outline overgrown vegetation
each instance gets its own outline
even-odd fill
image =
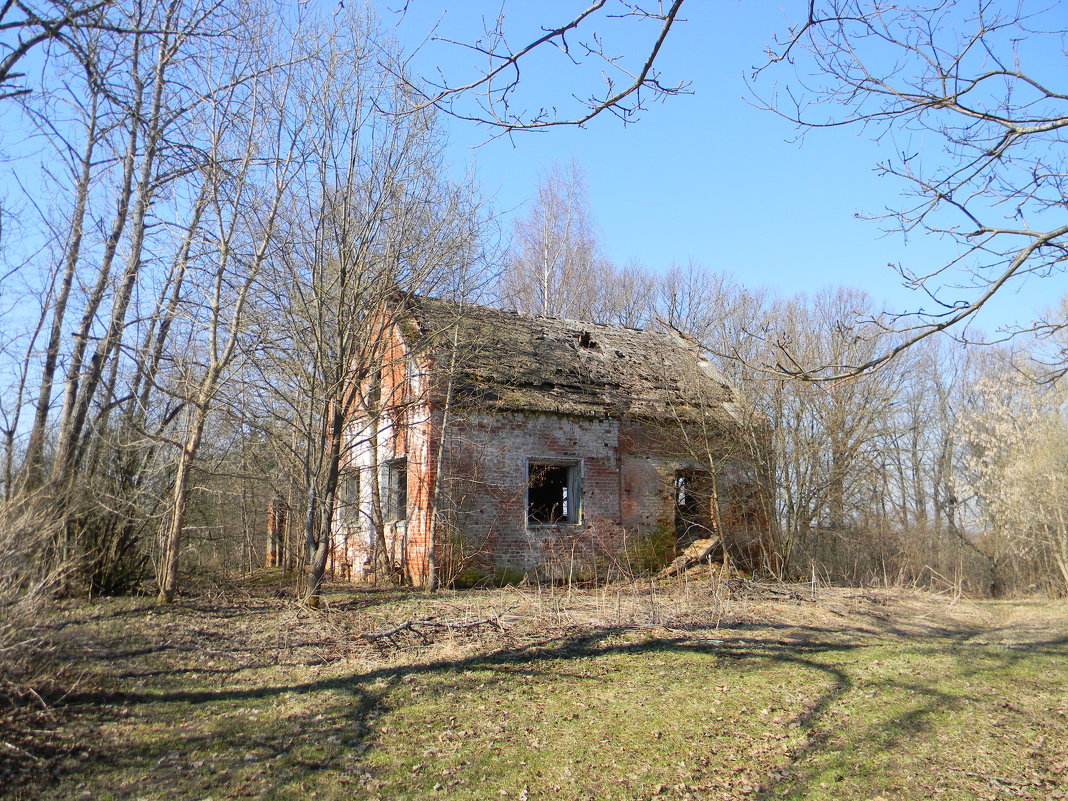
[[[242,585],[206,585],[173,607],[158,609],[137,598],[69,604],[46,620],[81,676],[64,697],[48,696],[48,723],[4,715],[1,758],[0,796],[12,799],[290,797],[412,799],[441,798],[770,799],[1059,798],[1068,782],[1068,616],[1063,602],[971,602],[912,591],[857,590],[687,578],[675,584],[605,586],[594,591],[539,588],[441,594],[432,599],[398,590],[329,590],[318,613],[273,596],[277,575]],[[360,636],[420,620],[432,621],[370,640]]]
[[[34,36],[0,64],[4,157],[20,174],[40,176],[51,202],[37,203],[35,181],[6,187],[0,211],[4,317],[0,335],[0,519],[16,519],[32,501],[51,545],[32,569],[63,573],[65,591],[84,596],[138,590],[154,582],[163,602],[174,599],[189,568],[264,564],[263,518],[276,496],[290,509],[282,559],[312,602],[329,560],[349,439],[342,443],[346,409],[378,419],[382,372],[398,366],[378,346],[388,299],[418,293],[604,322],[672,329],[691,340],[741,388],[744,410],[772,451],[766,474],[781,577],[810,576],[849,584],[953,582],[972,594],[1063,593],[1068,581],[1063,497],[1057,491],[1065,432],[1063,376],[1047,369],[1063,345],[1063,326],[1044,325],[1042,340],[1019,338],[1020,353],[976,352],[934,337],[914,344],[874,374],[820,385],[790,378],[876,362],[905,342],[875,301],[846,287],[788,299],[742,286],[712,265],[612,265],[601,251],[580,165],[549,167],[532,206],[515,217],[511,243],[499,244],[488,203],[474,179],[453,180],[444,157],[448,120],[425,103],[406,54],[366,9],[327,14],[265,0],[152,4],[71,2],[40,6],[70,12],[52,24],[28,2],[4,10],[4,37]],[[551,578],[625,575],[663,561],[665,542],[628,543],[619,567],[605,547],[558,555]],[[480,547],[461,530],[442,539],[462,546],[441,555],[444,580],[475,565]],[[50,48],[38,71],[11,72],[34,45]],[[1016,454],[1001,453],[996,439],[1019,417],[1030,429],[1013,433]],[[1011,14],[999,20],[992,45],[1012,47],[1003,35],[1024,22]],[[398,574],[387,553],[376,553],[370,567],[382,580]],[[923,13],[901,11],[884,18],[908,32]],[[844,20],[829,47],[832,53],[853,34]],[[1032,256],[1049,271],[1059,262],[1043,249]],[[1050,486],[1037,504],[1024,487]],[[1040,430],[1041,457],[1026,464]],[[380,508],[360,524],[382,527]],[[999,176],[1002,168],[983,157],[981,167]],[[1015,378],[1049,379],[1038,388]]]
[[[42,644],[41,619],[42,610],[61,586],[72,564],[54,554],[61,530],[50,525],[50,516],[39,505],[40,499],[32,498],[17,507],[13,505],[0,507],[0,621],[0,686],[8,688],[20,677],[34,672],[33,663]]]
[[[844,113],[798,124],[856,123],[932,138],[946,151],[923,167],[905,150],[881,168],[915,189],[921,202],[889,215],[901,230],[956,238],[975,284],[912,327],[852,288],[779,298],[702,265],[615,266],[602,256],[580,166],[550,168],[508,246],[500,244],[475,179],[454,180],[445,159],[447,113],[464,90],[428,94],[370,11],[262,1],[25,0],[0,9],[0,152],[12,175],[0,196],[0,793],[12,799],[308,797],[901,798],[1063,797],[1068,778],[1065,602],[962,600],[1064,596],[1068,590],[1068,532],[1065,302],[1016,336],[1013,352],[928,335],[971,317],[1010,278],[1058,274],[1064,265],[1063,94],[1004,69],[986,112],[945,93],[961,72],[980,70],[970,89],[993,86],[986,59],[1011,63],[1019,41],[1046,41],[1018,11],[817,3],[771,59],[799,58],[815,69],[810,98]],[[716,568],[665,587],[647,577],[675,553],[675,531],[635,540],[614,529],[556,543],[535,586],[499,588],[527,577],[486,560],[488,547],[442,511],[439,580],[481,590],[418,596],[394,589],[320,591],[331,567],[333,524],[343,523],[348,412],[381,421],[383,372],[409,367],[381,348],[391,301],[415,293],[628,326],[660,326],[690,340],[740,388],[738,418],[767,449],[769,571],[791,584],[760,585]],[[489,116],[461,115],[510,130],[553,124],[544,108],[532,120],[506,111],[515,83],[502,82],[483,96]],[[900,54],[904,95],[864,66],[870,39]],[[643,70],[632,86],[589,109],[637,112],[639,91],[673,93]],[[264,564],[266,509],[286,509],[271,572],[234,585]],[[522,57],[609,12],[602,5],[534,43]],[[372,469],[369,529],[383,532],[382,486]],[[625,18],[673,26],[680,1],[665,16],[627,6]],[[399,573],[382,547],[369,564],[383,584]],[[901,270],[929,290],[951,270],[918,275]],[[960,42],[960,59],[943,58],[942,32]],[[501,27],[487,32],[488,55],[506,44]]]

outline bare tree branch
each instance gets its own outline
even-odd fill
[[[1051,84],[1058,74],[1043,58],[1063,58],[1060,32],[1040,27],[1057,21],[1054,11],[1026,14],[1021,6],[1003,8],[988,0],[973,6],[945,0],[928,5],[848,0],[813,1],[806,21],[777,42],[764,65],[753,71],[754,83],[773,65],[791,64],[798,74],[785,93],[755,94],[763,106],[806,130],[855,125],[885,145],[896,144],[876,167],[878,174],[900,181],[904,188],[900,203],[870,218],[899,233],[926,235],[956,242],[959,250],[946,263],[899,268],[908,286],[923,291],[939,308],[900,314],[890,329],[904,336],[891,348],[862,363],[844,365],[776,364],[783,375],[833,382],[879,367],[906,349],[936,333],[961,329],[1005,286],[1027,275],[1046,277],[1062,273],[1068,252],[1068,230],[1062,223],[1068,188],[1063,132],[1068,126],[1068,94]],[[1018,325],[1004,333],[1062,330],[1066,321],[1057,313],[1030,326]],[[963,275],[970,287],[959,286]]]
[[[656,69],[656,62],[674,26],[680,21],[678,15],[684,0],[673,0],[665,11],[662,3],[653,11],[636,4],[617,0],[619,10],[611,14],[609,0],[595,0],[589,6],[560,24],[542,26],[542,33],[515,50],[508,43],[505,27],[506,17],[503,11],[477,42],[463,42],[433,35],[429,40],[464,48],[487,59],[487,67],[473,80],[451,85],[445,80],[427,85],[408,80],[408,86],[415,96],[414,110],[432,106],[456,118],[495,128],[494,137],[517,131],[543,130],[560,126],[581,126],[607,111],[627,123],[636,122],[649,101],[684,93],[688,84],[684,81],[665,85]],[[560,110],[556,99],[533,110],[517,107],[520,87],[524,84],[523,69],[536,53],[554,48],[573,65],[581,66],[586,58],[601,62],[607,69],[602,72],[603,90],[586,97],[572,96],[575,111]],[[657,34],[634,68],[627,66],[627,58],[608,52],[605,36],[599,31],[608,19],[624,17],[654,22],[659,26]],[[474,109],[463,103],[472,98]]]

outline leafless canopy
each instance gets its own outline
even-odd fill
[[[962,3],[952,0],[900,3],[883,0],[808,0],[804,18],[775,41],[753,76],[753,92],[767,108],[807,130],[856,124],[881,144],[885,155],[875,168],[906,187],[899,201],[874,216],[890,230],[913,236],[922,233],[955,245],[952,255],[939,264],[896,265],[906,283],[924,293],[923,309],[896,316],[893,330],[901,334],[894,346],[860,365],[793,365],[787,353],[774,369],[783,374],[814,380],[838,380],[881,365],[922,339],[949,329],[963,340],[972,317],[1008,285],[1030,276],[1046,278],[1064,270],[1068,230],[1061,213],[1066,201],[1063,144],[1068,118],[1068,95],[1058,84],[1065,54],[1059,8],[996,0]],[[451,83],[443,77],[418,93],[421,105],[433,105],[457,118],[493,127],[499,134],[586,123],[606,111],[629,123],[636,120],[648,102],[685,91],[686,82],[664,83],[656,68],[685,0],[644,5],[623,0],[598,0],[563,21],[545,22],[537,36],[514,48],[508,41],[503,10],[475,42],[431,36],[431,40],[449,42],[487,60],[473,79]],[[536,56],[554,48],[581,73],[597,62],[605,66],[602,92],[527,103]],[[1027,331],[1047,339],[1052,376],[1068,371],[1068,353],[1063,345],[1064,314],[1057,311],[1040,320],[1005,332],[1007,336]],[[655,23],[656,36],[622,56],[609,49],[608,34],[619,23]],[[783,77],[783,67],[791,67],[782,88],[769,88],[764,81]]]
[[[442,76],[426,85],[412,85],[421,106],[433,106],[457,118],[490,126],[501,134],[521,130],[541,130],[558,126],[583,125],[606,111],[627,123],[636,121],[649,102],[684,92],[687,82],[664,83],[655,64],[675,23],[684,0],[634,3],[626,0],[594,0],[588,7],[565,19],[543,24],[536,36],[515,47],[509,39],[504,6],[495,19],[486,22],[481,36],[476,41],[462,41],[432,34],[430,40],[454,45],[485,59],[485,65],[473,79],[454,83]],[[602,86],[584,97],[574,93],[567,99],[557,96],[528,105],[527,95],[520,92],[524,71],[538,55],[552,48],[571,65],[596,64],[601,72]],[[607,32],[620,20],[637,22],[656,31],[647,49],[642,49],[637,56],[619,52]]]
[[[28,93],[29,89],[19,86],[18,81],[24,75],[16,71],[23,59],[35,48],[51,42],[70,43],[68,36],[70,29],[77,27],[106,27],[101,14],[112,0],[43,0],[37,3],[30,0],[5,0],[0,7],[0,100]]]
[[[897,330],[906,335],[892,348],[873,356],[870,361],[814,374],[807,366],[785,366],[783,371],[808,378],[835,379],[878,366],[929,335],[967,323],[999,290],[1028,276],[1047,277],[1062,273],[1068,251],[1068,228],[1062,215],[1066,200],[1064,132],[1068,124],[1068,94],[1053,82],[1063,80],[1063,32],[1057,9],[1025,10],[1025,3],[959,3],[949,0],[927,4],[812,0],[806,20],[777,42],[754,79],[776,64],[793,64],[796,76],[787,88],[763,97],[767,107],[807,130],[856,124],[883,145],[884,156],[876,170],[906,186],[899,203],[876,216],[890,230],[911,236],[920,233],[954,242],[955,254],[945,263],[897,267],[908,284],[924,292],[934,309],[897,317]],[[1066,328],[1064,314],[1054,314],[1029,326],[1019,326],[1006,334],[1027,330],[1049,337]],[[1068,353],[1062,347],[1053,361],[1061,374],[1068,368]]]

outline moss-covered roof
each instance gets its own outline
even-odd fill
[[[440,371],[452,365],[452,343],[457,343],[453,382],[454,396],[465,403],[509,411],[533,411],[585,416],[638,416],[657,419],[693,419],[698,416],[711,416],[726,421],[735,418],[735,394],[721,373],[702,357],[695,346],[676,334],[589,323],[581,321],[525,315],[488,307],[415,297],[408,301],[410,325],[405,325],[405,337],[412,352],[430,354]]]

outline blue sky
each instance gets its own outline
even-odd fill
[[[471,163],[499,209],[519,209],[532,195],[540,173],[553,161],[577,160],[587,174],[591,203],[605,254],[620,265],[633,258],[656,270],[694,258],[714,269],[730,272],[748,286],[769,286],[785,295],[841,284],[860,288],[895,310],[912,310],[930,303],[921,293],[905,289],[889,263],[900,263],[920,273],[944,262],[951,249],[933,237],[885,235],[878,224],[856,216],[877,214],[898,201],[901,184],[875,174],[873,167],[887,145],[872,142],[859,128],[810,131],[800,143],[793,125],[753,106],[744,82],[776,34],[803,13],[805,3],[728,2],[710,3],[694,0],[684,6],[685,23],[674,30],[658,63],[666,80],[689,80],[691,93],[650,107],[638,124],[626,126],[604,115],[582,129],[554,129],[546,133],[517,135],[483,144],[488,132],[468,123],[450,122],[451,150],[457,169]],[[412,0],[395,32],[409,46],[423,39],[436,20],[441,34],[469,41],[480,32],[479,9],[496,7],[473,2],[453,3],[444,15],[438,2]],[[1062,276],[1044,281],[1033,279],[1004,293],[984,310],[978,324],[989,332],[1011,322],[1026,322],[1068,290]],[[412,64],[426,75],[440,69],[454,83],[472,74],[481,63],[459,47],[431,41]],[[544,59],[526,71],[525,92],[547,104],[572,89],[583,73]],[[536,33],[540,22],[561,20],[583,2],[510,2],[505,6],[516,41]],[[620,25],[612,42],[621,51],[636,45],[636,27]],[[792,69],[783,66],[759,84],[765,90],[796,78]],[[389,26],[398,19],[386,9],[381,20]],[[399,0],[383,0],[382,8],[395,7]],[[948,282],[968,281],[963,273]]]
[[[633,259],[657,271],[693,258],[714,270],[728,272],[750,287],[766,286],[785,296],[840,284],[860,288],[894,311],[934,306],[922,293],[905,289],[890,264],[899,263],[920,274],[945,263],[952,251],[946,243],[920,233],[905,240],[856,215],[876,215],[897,203],[902,184],[875,174],[874,163],[886,154],[887,143],[874,143],[859,127],[811,131],[798,143],[798,131],[787,121],[755,107],[744,82],[773,39],[804,13],[805,1],[689,0],[657,63],[666,81],[688,80],[690,93],[650,106],[639,123],[627,126],[605,114],[583,129],[560,128],[485,142],[491,132],[469,123],[449,120],[450,157],[458,174],[471,165],[502,216],[523,212],[543,171],[553,163],[576,160],[585,170],[603,252],[619,266]],[[425,39],[436,22],[438,34],[469,42],[480,33],[482,13],[496,14],[501,5],[473,0],[408,0],[404,17],[394,12],[405,0],[372,0],[381,20],[409,49]],[[1068,292],[1064,274],[1009,286],[982,312],[977,324],[990,333],[1013,322],[1025,324]],[[566,70],[556,56],[539,58],[524,73],[524,88],[533,103],[552,104],[583,88],[580,80],[598,75],[594,63]],[[561,21],[588,4],[585,0],[508,0],[505,6],[514,43],[531,39],[546,21]],[[476,75],[482,64],[467,49],[440,42],[428,42],[411,62],[415,71],[428,76],[440,70],[455,84]],[[607,31],[610,50],[643,53],[642,28],[628,20]],[[797,80],[790,67],[774,69],[758,86],[762,91]],[[1065,64],[1062,56],[1040,66],[1060,79]],[[1053,3],[1050,15],[1057,24],[1063,7]],[[939,296],[948,301],[958,296],[949,286]],[[961,272],[946,283],[967,282],[970,276]]]

